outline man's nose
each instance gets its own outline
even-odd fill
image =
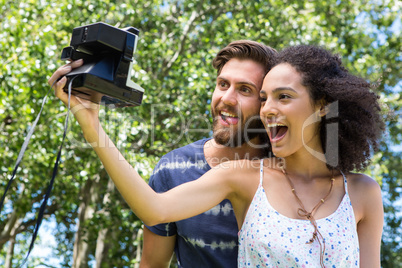
[[[238,102],[237,97],[237,93],[234,87],[232,86],[227,89],[222,97],[222,100],[224,104],[228,105],[233,106],[237,105]]]

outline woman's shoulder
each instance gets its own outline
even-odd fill
[[[350,189],[356,192],[360,192],[367,193],[367,191],[379,191],[380,189],[378,182],[369,176],[365,174],[359,173],[350,173],[346,174],[348,184]]]
[[[353,208],[357,217],[357,221],[368,216],[370,214],[376,214],[381,212],[382,204],[381,188],[377,181],[367,175],[359,173],[350,173],[346,174],[348,186],[349,195],[352,203]]]
[[[264,161],[264,168],[265,166],[268,170],[268,172],[273,171],[282,171],[282,168],[284,168],[284,161],[280,158],[275,157],[271,157],[269,158],[265,158]]]

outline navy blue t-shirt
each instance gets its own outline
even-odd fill
[[[238,243],[238,227],[231,203],[226,199],[219,204],[206,212],[191,218],[166,224],[162,224],[151,227],[147,226],[153,233],[162,236],[169,236],[176,235],[177,239],[175,247],[175,252],[179,263],[179,267],[191,268],[222,267],[237,267]],[[205,143],[209,139],[203,139],[170,152],[161,158],[154,170],[149,182],[150,186],[157,192],[164,192],[177,186],[183,183],[195,180],[199,178],[211,168],[206,161],[203,148]]]

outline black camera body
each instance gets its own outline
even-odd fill
[[[131,76],[133,60],[133,55],[135,51],[138,39],[139,30],[132,27],[121,29],[120,29],[101,22],[75,28],[73,30],[70,46],[63,49],[61,59],[64,60],[73,60],[84,59],[84,64],[78,68],[74,69],[66,75],[67,81],[64,91],[67,91],[69,83],[72,81],[72,94],[84,99],[104,105],[110,105],[117,107],[137,106],[141,104],[144,91],[142,87],[132,81]]]

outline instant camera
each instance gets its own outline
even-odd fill
[[[71,81],[71,93],[81,98],[104,105],[112,105],[112,107],[118,107],[137,106],[141,104],[144,91],[142,87],[132,81],[131,75],[133,60],[133,54],[136,48],[138,38],[139,30],[132,27],[121,29],[120,29],[101,22],[75,28],[73,30],[70,46],[63,49],[61,59],[64,60],[73,60],[84,59],[84,64],[78,68],[74,69],[66,75],[67,81],[64,89],[66,92]]]

